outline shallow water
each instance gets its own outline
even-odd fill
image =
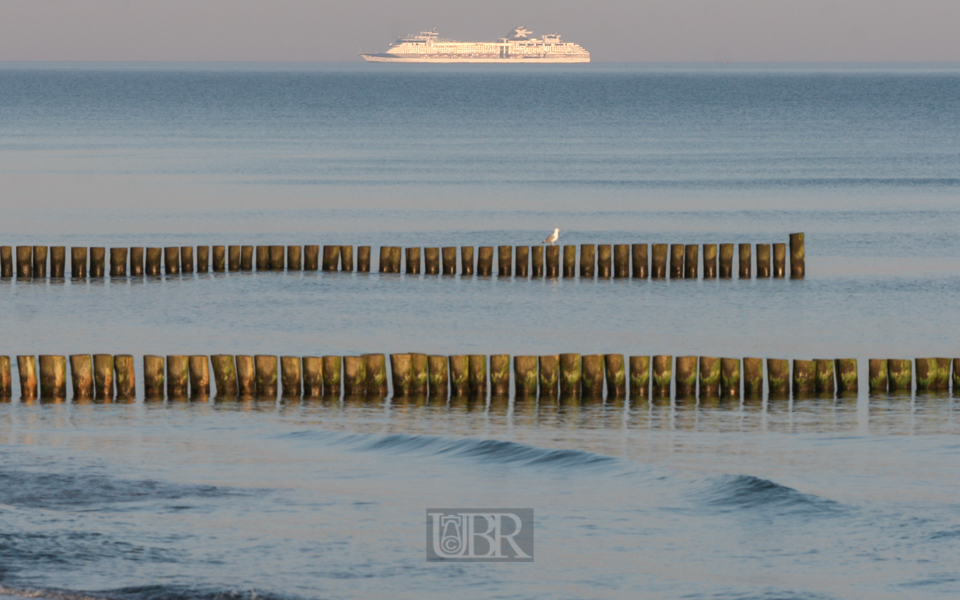
[[[563,243],[783,242],[790,231],[806,232],[807,276],[803,281],[560,281],[335,273],[255,273],[93,281],[0,281],[0,354],[108,352],[140,354],[347,354],[375,352],[551,354],[560,352],[860,359],[861,389],[869,357],[957,356],[960,204],[960,68],[757,68],[389,69],[363,66],[4,65],[0,71],[0,243],[102,246],[227,244],[512,245],[536,243],[557,226]],[[387,401],[282,401],[81,403],[0,402],[0,596],[164,598],[226,597],[853,598],[954,597],[959,586],[958,401],[950,395],[870,396],[862,388],[858,397],[755,401],[581,404]],[[536,510],[536,561],[531,565],[425,563],[423,509],[442,506],[519,506]]]

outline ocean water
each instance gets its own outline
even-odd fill
[[[380,352],[551,354],[561,352],[859,359],[860,396],[769,401],[582,402],[268,400],[104,403],[0,402],[0,595],[62,598],[785,598],[954,598],[960,588],[960,408],[952,394],[869,395],[865,390],[868,357],[960,356],[955,334],[960,313],[960,66],[592,66],[568,68],[392,68],[369,65],[136,65],[7,64],[0,67],[0,243],[7,245],[359,244],[408,246],[534,244],[560,226],[562,243],[654,243],[783,242],[792,231],[806,232],[806,279],[731,281],[546,280],[333,273],[237,273],[94,281],[0,281],[0,354],[130,353],[140,354],[346,354]],[[426,563],[423,509],[446,506],[533,507],[536,515],[536,560],[533,564]]]

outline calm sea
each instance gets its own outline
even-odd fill
[[[559,226],[562,243],[768,243],[806,232],[805,280],[689,281],[485,279],[343,273],[239,273],[96,281],[0,281],[0,354],[130,353],[141,354],[350,354],[368,352],[551,354],[560,352],[859,359],[860,397],[763,402],[625,403],[245,401],[94,403],[0,402],[0,595],[144,600],[204,598],[672,598],[709,599],[956,598],[960,590],[960,404],[951,394],[867,395],[866,359],[960,355],[960,66],[643,66],[427,68],[365,65],[123,65],[7,64],[0,67],[0,244],[131,246],[239,244],[534,245]],[[424,508],[441,507],[533,507],[536,515],[536,561],[518,564],[426,563]]]

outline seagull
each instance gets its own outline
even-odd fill
[[[554,243],[558,240],[559,236],[560,228],[555,228],[553,233],[544,240],[542,244],[550,243],[551,245],[555,245]]]

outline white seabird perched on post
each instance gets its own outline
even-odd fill
[[[555,243],[558,239],[560,230],[559,228],[555,228],[554,232],[543,241],[542,244],[550,243],[551,245],[555,245]]]

